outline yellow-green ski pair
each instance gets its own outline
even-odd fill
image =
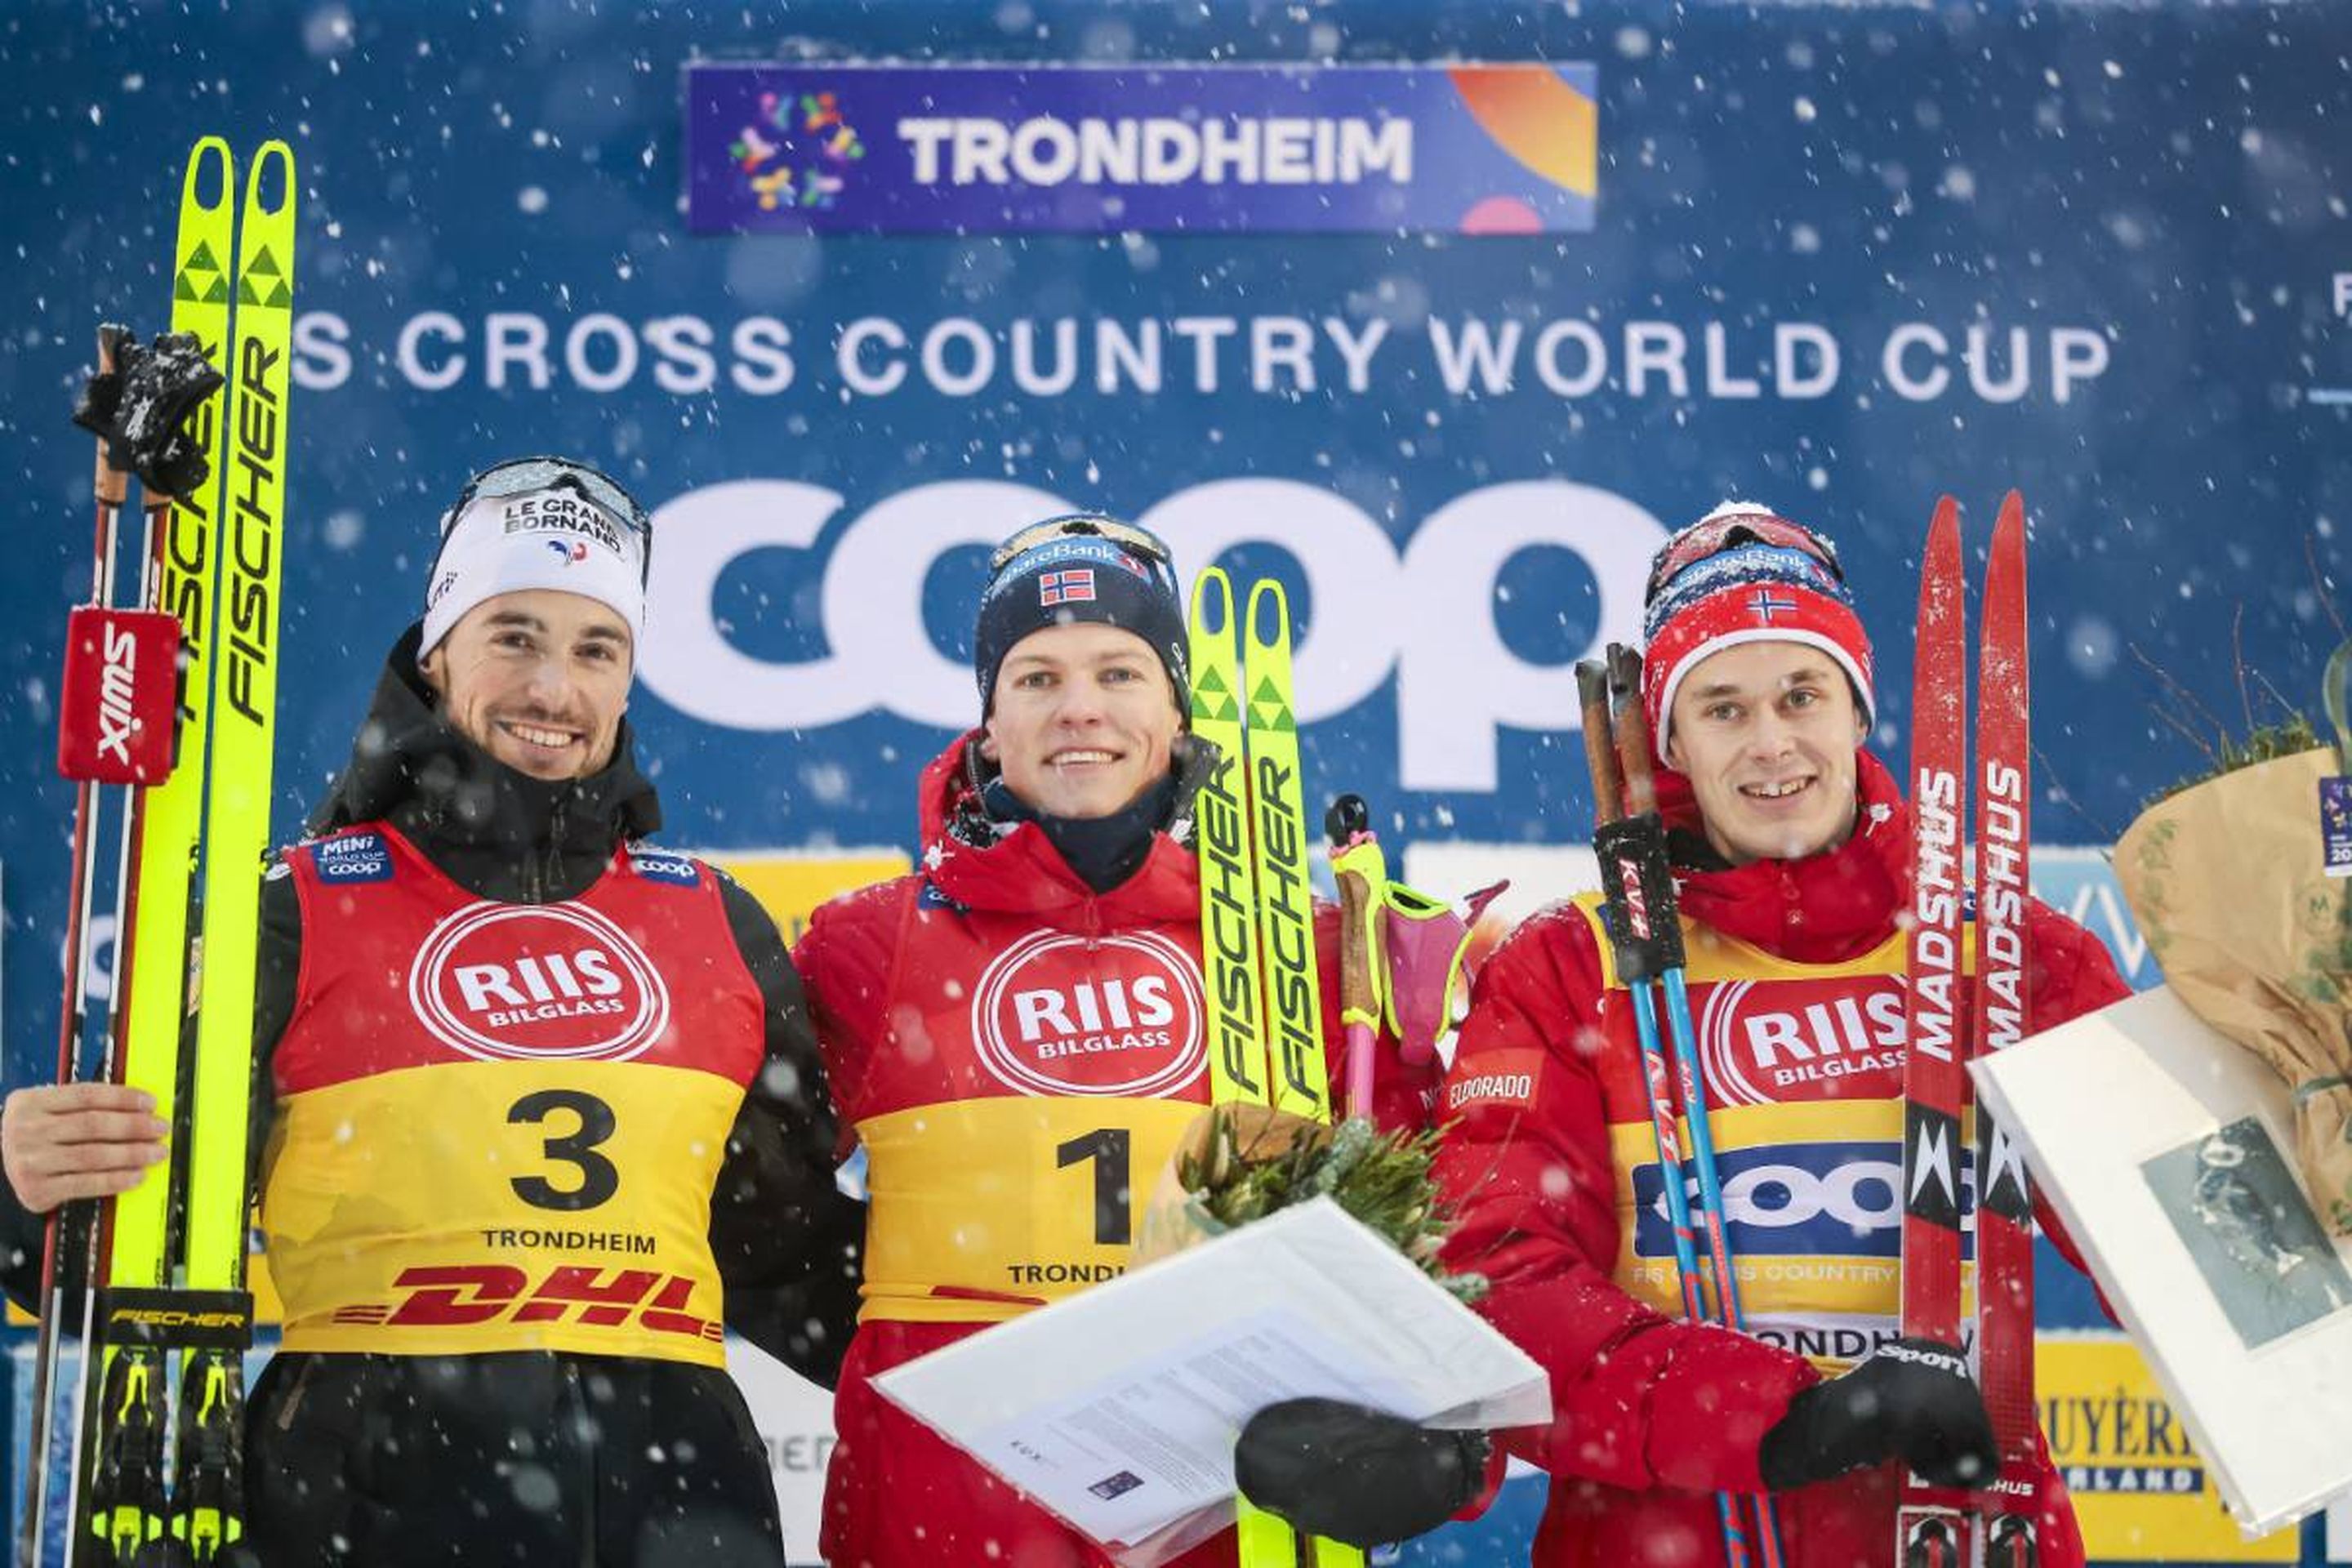
[[[129,983],[114,1020],[121,1081],[148,1092],[187,1148],[114,1203],[106,1279],[99,1304],[100,1395],[79,1455],[87,1528],[104,1561],[125,1563],[146,1544],[171,1535],[191,1563],[213,1562],[242,1535],[241,1433],[242,1360],[252,1329],[245,1279],[249,1099],[260,883],[268,846],[278,652],[297,188],[292,151],[280,140],[263,144],[247,175],[240,205],[228,142],[208,136],[193,148],[184,185],[173,269],[172,331],[194,333],[227,384],[199,411],[193,427],[210,461],[206,482],[173,511],[150,561],[148,605],[179,616],[185,651],[177,761],[170,777],[137,799],[122,962]],[[188,1005],[190,892],[202,868],[204,912],[191,1104],[177,1104],[178,1066]],[[168,1490],[164,1458],[173,1356],[180,1358],[176,1444]],[[175,1168],[185,1179],[184,1250],[173,1258],[170,1198]]]
[[[1218,761],[1196,798],[1196,840],[1202,883],[1202,923],[1213,1104],[1259,1104],[1318,1121],[1332,1120],[1307,857],[1311,838],[1303,806],[1286,598],[1278,582],[1261,580],[1253,586],[1244,616],[1235,620],[1233,585],[1223,570],[1212,566],[1194,584],[1189,631],[1192,734],[1214,748]],[[1297,1568],[1306,1543],[1280,1519],[1236,1498],[1241,1568]],[[1362,1568],[1363,1552],[1339,1542],[1318,1539],[1310,1543],[1313,1568]]]

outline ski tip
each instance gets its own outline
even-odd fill
[[[1607,665],[1601,660],[1586,659],[1578,661],[1575,667],[1580,706],[1588,711],[1598,707],[1605,710],[1608,695],[1609,673]]]
[[[290,146],[281,139],[273,139],[261,145],[248,171],[246,201],[248,212],[268,217],[291,213],[296,195],[294,158]]]
[[[1215,636],[1226,635],[1230,631],[1233,618],[1233,597],[1230,578],[1221,567],[1210,566],[1201,571],[1194,583],[1190,611],[1190,625],[1193,633]]]
[[[2013,489],[2007,492],[2001,503],[1996,524],[1996,537],[2010,531],[2022,530],[2025,525],[2024,503],[2020,490]]]
[[[1278,580],[1261,577],[1253,585],[1247,604],[1245,623],[1250,648],[1254,649],[1288,649],[1291,640],[1291,626],[1286,595]]]
[[[1957,546],[1959,525],[1959,504],[1955,497],[1946,493],[1938,498],[1932,514],[1929,531],[1931,547],[1939,542],[1942,536],[1948,533],[1952,536],[1952,542]]]
[[[226,140],[213,134],[200,139],[191,148],[184,184],[183,206],[189,211],[209,215],[226,214],[235,194],[232,153]]]
[[[1612,709],[1621,711],[1638,705],[1642,674],[1642,657],[1635,649],[1625,644],[1612,644],[1609,648],[1607,672]]]
[[[2014,645],[2007,658],[2018,667],[2008,678],[2022,682],[2026,618],[2026,575],[2027,537],[2022,500],[2014,490],[2003,501],[1991,542],[1986,569],[1984,606],[1989,639],[1995,626],[2006,626],[2003,637]],[[1996,651],[1989,640],[1983,657],[1989,667],[1996,658]]]

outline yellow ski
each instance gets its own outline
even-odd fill
[[[247,1142],[260,886],[269,843],[278,646],[297,187],[292,151],[283,141],[264,144],[248,173],[239,227],[236,282],[232,434],[217,538],[221,563],[205,839],[204,941],[188,1181],[186,1285],[194,1294],[216,1293],[223,1312],[242,1309],[244,1338],[250,1335],[250,1300],[243,1289],[247,1232]],[[196,1563],[213,1561],[242,1536],[241,1434],[242,1348],[215,1342],[190,1353],[181,1379],[172,1529]]]
[[[125,933],[128,979],[121,1051],[122,1081],[152,1096],[157,1117],[174,1122],[187,970],[189,901],[198,858],[210,691],[215,497],[227,460],[226,387],[198,407],[188,428],[205,451],[210,479],[171,509],[156,548],[147,607],[170,612],[181,620],[182,653],[177,761],[167,779],[143,792],[136,862],[136,919]],[[163,1350],[130,1333],[107,1338],[94,1421],[89,1529],[121,1561],[167,1527],[163,1469],[168,1382]],[[227,378],[236,190],[232,153],[224,139],[207,136],[194,144],[184,178],[173,262],[171,331],[195,335],[211,366]],[[110,1306],[121,1288],[158,1289],[171,1284],[167,1250],[171,1167],[166,1163],[114,1202],[108,1276]]]
[[[1195,584],[1190,626],[1193,736],[1215,747],[1219,760],[1197,797],[1196,847],[1201,865],[1203,954],[1209,1000],[1213,1104],[1263,1104],[1314,1121],[1328,1122],[1331,1110],[1321,1031],[1321,1005],[1296,721],[1286,600],[1278,584],[1264,579],[1253,585],[1245,617],[1236,625],[1232,584],[1221,568],[1210,567]],[[1235,1497],[1241,1568],[1298,1568],[1303,1542],[1283,1520]],[[1310,1545],[1315,1568],[1362,1568],[1361,1552],[1323,1539]]]

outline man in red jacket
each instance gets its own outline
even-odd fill
[[[1593,901],[1555,906],[1526,922],[1485,965],[1437,1112],[1450,1125],[1438,1176],[1460,1212],[1446,1258],[1493,1281],[1481,1310],[1548,1368],[1555,1405],[1549,1426],[1498,1434],[1504,1447],[1549,1471],[1552,1488],[1533,1559],[1542,1568],[1724,1561],[1713,1492],[1774,1492],[1790,1568],[1876,1568],[1895,1562],[1896,1498],[1905,1467],[1949,1485],[1990,1476],[1993,1451],[1983,1404],[1958,1352],[1897,1337],[1909,814],[1893,776],[1864,747],[1873,711],[1871,652],[1829,542],[1760,508],[1734,502],[1677,534],[1660,553],[1648,594],[1643,694],[1664,771],[1658,775],[1689,952],[1687,973],[1748,1332],[1683,1321],[1632,1008],[1615,980]],[[2027,922],[2034,1031],[2105,1005],[2127,993],[2102,946],[2079,926],[2036,902]],[[2063,1568],[2084,1561],[2069,1500],[2044,1455],[2037,1500],[2043,1564]]]
[[[937,1568],[994,1563],[1026,1568],[1095,1568],[1103,1552],[877,1393],[872,1379],[893,1366],[1120,1273],[1129,1263],[1137,1217],[1180,1134],[1209,1100],[1192,801],[1214,756],[1184,732],[1188,697],[1185,618],[1166,546],[1143,530],[1090,514],[1050,520],[1016,534],[998,551],[978,615],[975,657],[984,721],[932,763],[921,780],[922,870],[837,899],[817,910],[796,952],[842,1123],[866,1149],[870,1206],[861,1317],[839,1384],[823,1531],[824,1555],[838,1568]],[[1439,1523],[1473,1490],[1484,1453],[1474,1437],[1412,1430],[1391,1439],[1410,1455],[1424,1441],[1450,1459],[1442,1475],[1369,1522],[1393,1540]],[[1380,1081],[1383,1122],[1419,1125],[1431,1085],[1394,1069]],[[1332,1068],[1339,1068],[1334,921],[1319,921]],[[1186,1568],[1233,1563],[1230,1530],[1177,1560]]]

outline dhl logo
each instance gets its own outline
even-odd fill
[[[558,1322],[570,1320],[584,1325],[619,1327],[634,1318],[643,1329],[714,1342],[724,1340],[720,1322],[683,1310],[692,1296],[695,1281],[687,1276],[638,1269],[603,1270],[593,1267],[564,1266],[552,1268],[534,1287],[530,1272],[509,1264],[466,1264],[409,1267],[397,1275],[393,1286],[407,1292],[394,1302],[360,1303],[337,1310],[333,1322],[417,1326]]]

